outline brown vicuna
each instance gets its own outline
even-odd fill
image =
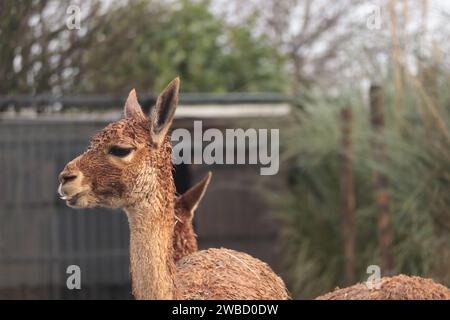
[[[414,276],[399,275],[391,277],[384,277],[380,279],[379,289],[375,288],[369,289],[366,283],[359,283],[350,287],[335,290],[335,291],[320,296],[315,299],[322,300],[450,300],[450,289],[442,285],[436,283],[432,280]]]
[[[172,173],[172,150],[168,133],[178,101],[179,82],[178,78],[171,82],[159,96],[149,118],[144,115],[133,90],[125,103],[125,118],[110,124],[95,136],[86,152],[68,163],[59,177],[60,182],[59,193],[69,206],[77,208],[89,208],[99,206],[114,208],[121,208],[127,213],[130,229],[130,263],[133,293],[136,299],[285,299],[289,297],[283,281],[264,263],[246,254],[224,249],[212,249],[195,252],[183,258],[175,265],[173,254],[173,249],[175,188]]]
[[[174,260],[177,261],[186,256],[197,251],[198,251],[197,235],[196,234],[193,227],[193,222],[194,212],[197,208],[199,203],[203,197],[211,179],[211,172],[209,172],[205,178],[194,186],[178,197],[176,198],[175,205],[175,218],[176,220],[174,230],[174,237],[173,241],[174,247]]]

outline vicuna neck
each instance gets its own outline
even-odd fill
[[[159,186],[136,205],[130,208],[124,209],[127,213],[130,227],[130,263],[133,294],[136,299],[174,299],[174,285],[175,265],[173,259],[174,197],[174,187],[170,168],[169,173],[169,177],[158,177]]]

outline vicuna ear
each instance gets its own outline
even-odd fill
[[[187,209],[190,214],[193,215],[193,213],[197,208],[201,200],[202,199],[209,184],[212,174],[211,172],[208,172],[207,176],[194,186],[192,187],[183,194],[178,199],[183,207],[183,208]]]
[[[139,103],[138,102],[136,92],[134,88],[133,90],[131,90],[125,104],[124,110],[124,114],[126,118],[145,118],[145,116]]]
[[[161,145],[171,125],[178,102],[179,88],[180,82],[178,77],[169,83],[167,87],[161,92],[157,99],[156,105],[152,110],[150,116],[152,128],[151,129],[152,140],[157,146]]]

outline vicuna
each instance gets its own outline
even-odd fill
[[[113,208],[121,208],[127,213],[130,229],[130,259],[133,294],[138,299],[288,299],[289,295],[282,280],[263,262],[243,253],[225,249],[212,249],[194,252],[174,264],[173,249],[175,188],[172,173],[172,163],[170,139],[168,134],[178,101],[179,79],[175,78],[161,93],[149,117],[144,115],[138,102],[134,89],[130,94],[125,105],[125,118],[110,124],[95,136],[86,152],[68,163],[59,176],[60,185],[59,192],[68,205],[77,208],[90,208],[98,206]]]

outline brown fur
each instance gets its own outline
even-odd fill
[[[176,276],[177,290],[180,298],[197,299],[222,299],[255,300],[262,299],[266,300],[279,299],[289,299],[289,295],[281,278],[276,275],[268,265],[253,257],[245,253],[222,248],[220,249],[213,249],[203,250],[185,257],[180,260],[177,264],[177,272]]]
[[[286,299],[288,295],[282,280],[273,273],[267,265],[256,259],[248,260],[246,255],[237,252],[231,253],[237,258],[230,258],[230,251],[222,249],[196,252],[180,260],[176,267],[174,260],[173,251],[175,189],[172,175],[171,146],[167,132],[171,124],[178,100],[179,80],[175,78],[160,95],[149,119],[144,116],[138,103],[135,92],[131,92],[125,106],[125,118],[109,125],[93,138],[90,147],[84,154],[69,162],[59,177],[60,183],[59,192],[68,205],[77,208],[85,208],[99,206],[124,209],[127,214],[130,227],[130,260],[133,294],[138,299],[208,299],[212,297],[211,292],[215,292],[214,297],[233,298],[237,296],[266,299]],[[117,146],[131,150],[129,155],[123,157],[111,154],[111,146]],[[234,286],[226,288],[226,283],[220,283],[220,277],[226,281],[230,279],[239,279]],[[219,272],[217,268],[222,265],[228,266]],[[202,288],[198,287],[199,281],[207,287]],[[205,283],[204,279],[219,279]],[[205,267],[200,261],[208,262]],[[253,271],[248,273],[249,265]]]
[[[195,211],[205,192],[211,177],[211,172],[209,172],[207,176],[200,182],[178,197],[175,203],[175,216],[176,220],[174,230],[174,237],[173,241],[174,247],[174,260],[177,261],[183,257],[195,252],[198,251],[197,235],[194,230],[193,225],[194,211]]]
[[[432,280],[419,277],[402,275],[398,275],[393,277],[382,277],[380,285],[382,286],[378,289],[369,289],[365,283],[359,283],[350,287],[341,289],[337,289],[334,291],[318,297],[317,300],[450,300],[450,290],[444,286],[436,283]]]

